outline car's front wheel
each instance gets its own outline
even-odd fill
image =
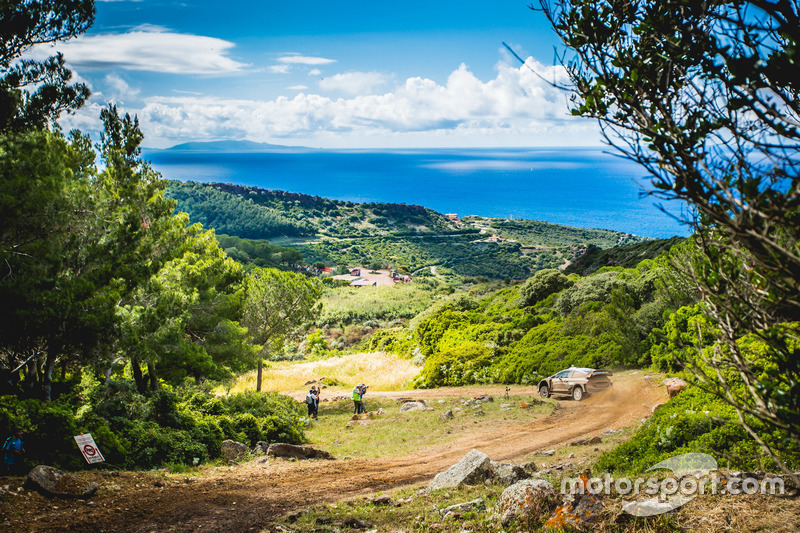
[[[550,391],[548,386],[547,385],[543,385],[539,387],[539,393],[542,398],[549,398],[550,396]]]
[[[572,396],[573,400],[577,401],[581,401],[583,399],[584,395],[584,394],[583,390],[579,387],[575,387],[572,392]]]

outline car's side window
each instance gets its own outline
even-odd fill
[[[564,379],[568,378],[571,372],[569,371],[563,371],[556,374],[557,379],[558,378]]]

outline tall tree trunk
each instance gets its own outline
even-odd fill
[[[144,394],[147,389],[147,385],[141,369],[141,364],[137,356],[133,356],[131,360],[131,364],[133,376],[136,384],[137,390],[140,394]]]
[[[48,349],[42,373],[41,387],[42,393],[42,399],[45,401],[50,401],[52,397],[52,374],[55,366],[57,355],[57,350],[53,348],[54,349]]]
[[[155,370],[155,366],[153,362],[148,362],[147,366],[148,370],[150,386],[150,390],[154,391],[158,390],[159,386]]]
[[[37,358],[33,358],[28,361],[25,366],[25,376],[23,386],[27,395],[32,396],[35,394],[36,388],[38,381],[37,362]]]

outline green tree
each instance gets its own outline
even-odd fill
[[[221,251],[212,231],[204,231],[200,225],[186,226],[187,215],[181,214],[173,220],[181,237],[175,241],[174,257],[134,293],[118,310],[122,323],[120,354],[130,361],[135,381],[140,392],[158,387],[158,377],[177,384],[186,377],[219,379],[230,376],[231,371],[243,370],[251,366],[257,352],[247,339],[247,330],[239,324],[243,301],[243,267]],[[147,377],[142,372],[142,364],[147,366]]]
[[[287,272],[266,268],[256,268],[249,273],[245,281],[245,300],[242,323],[247,327],[254,342],[262,346],[261,354],[274,353],[286,338],[301,331],[304,325],[311,323],[319,316],[321,309],[322,284],[316,279],[309,279],[299,273]]]
[[[20,58],[34,46],[48,44],[69,39],[85,32],[93,24],[95,12],[93,0],[4,0],[0,5],[0,131],[17,130],[44,127],[65,111],[71,111],[81,107],[89,95],[89,88],[83,83],[69,84],[72,74],[65,66],[65,60],[60,53],[41,61]]]
[[[575,283],[557,269],[544,269],[539,271],[526,281],[524,285],[520,288],[520,305],[524,307],[531,306],[546,298],[552,294],[559,292],[572,286]]]
[[[683,0],[540,0],[540,5],[571,54],[563,59],[575,90],[574,114],[598,119],[609,144],[650,172],[655,197],[684,200],[695,212],[696,245],[701,255],[676,266],[696,288],[716,338],[713,346],[698,347],[698,359],[686,362],[700,384],[736,408],[741,424],[787,474],[793,475],[754,430],[753,418],[783,432],[796,443],[800,441],[800,356],[797,352],[800,312],[800,182],[797,154],[800,147],[800,79],[797,75],[797,46],[800,35],[800,3],[796,0],[687,2]],[[757,353],[739,340],[753,334],[762,341]],[[744,386],[740,388],[723,378],[731,368]],[[767,373],[760,371],[764,357],[771,362]]]
[[[142,137],[135,120],[128,116],[120,118],[112,106],[103,112],[105,130],[100,147],[106,169],[98,173],[94,165],[94,154],[89,139],[73,132],[68,142],[60,134],[47,132],[7,133],[2,137],[6,147],[0,164],[15,196],[0,196],[4,231],[1,239],[7,271],[0,286],[6,300],[3,338],[16,354],[35,352],[36,369],[27,375],[39,382],[45,399],[49,399],[52,373],[56,363],[103,361],[101,346],[114,342],[117,334],[116,307],[156,271],[169,256],[171,247],[162,238],[173,228],[171,218],[174,202],[163,197],[163,181],[148,165],[138,159],[138,144]]]

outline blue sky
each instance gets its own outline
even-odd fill
[[[138,115],[149,147],[165,147],[188,141],[240,139],[278,144],[336,148],[518,146],[584,146],[600,144],[595,123],[568,115],[567,95],[541,79],[564,81],[563,69],[553,64],[555,37],[543,16],[528,9],[529,0],[409,0],[399,3],[352,0],[328,1],[242,1],[98,0],[96,23],[86,35],[58,45],[77,77],[91,86],[94,95],[84,109],[62,121],[64,127],[96,132],[100,108],[109,100],[125,111]],[[501,46],[506,41],[528,62],[523,67]],[[39,56],[54,53],[47,47],[34,52]]]

